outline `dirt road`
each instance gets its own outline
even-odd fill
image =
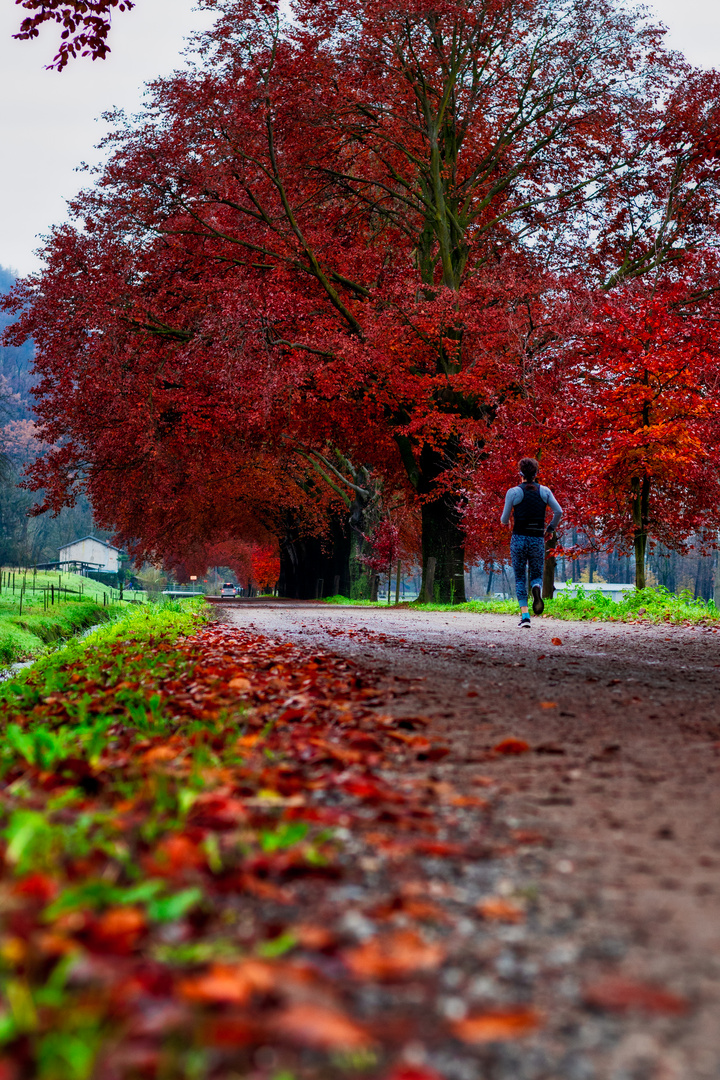
[[[531,897],[533,917],[518,925],[498,925],[492,941],[477,958],[477,974],[471,984],[451,968],[446,974],[448,1015],[460,1015],[474,1000],[500,1004],[521,987],[553,1020],[544,1041],[510,1045],[487,1059],[481,1075],[476,1060],[445,1062],[445,1074],[459,1080],[560,1077],[577,1080],[718,1080],[720,1069],[720,636],[711,629],[534,620],[532,631],[520,630],[514,617],[353,608],[260,601],[235,603],[222,609],[222,617],[265,634],[346,656],[374,675],[378,689],[377,707],[395,715],[424,715],[453,751],[432,768],[434,775],[467,790],[487,792],[498,815],[518,834],[541,837],[543,842],[507,859],[496,885],[500,895]],[[509,736],[528,742],[532,750],[515,757],[491,752]]]

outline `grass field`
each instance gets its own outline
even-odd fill
[[[712,601],[696,600],[688,591],[675,595],[660,587],[635,590],[630,586],[623,602],[617,602],[594,591],[585,592],[580,585],[575,596],[561,595],[545,602],[545,614],[550,617],[566,620],[585,620],[629,622],[638,620],[660,623],[720,623],[720,613]],[[400,605],[423,611],[441,611],[507,614],[516,614],[519,608],[515,599],[508,600],[472,601],[460,605],[421,604],[416,602]],[[386,602],[356,601],[340,596],[333,596],[323,601],[328,604],[387,607]]]
[[[66,639],[91,626],[109,619],[119,608],[119,592],[90,579],[72,573],[19,571],[2,567],[0,574],[0,664],[8,664],[42,654],[49,646]],[[144,594],[128,591],[124,595],[125,600],[144,599]]]

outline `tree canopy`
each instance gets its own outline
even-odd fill
[[[75,224],[57,228],[47,249],[47,270],[23,284],[16,303],[24,308],[13,341],[32,333],[38,343],[39,411],[52,452],[35,467],[34,481],[57,507],[85,485],[100,515],[141,553],[170,552],[189,538],[256,521],[275,529],[288,513],[313,514],[353,491],[351,476],[333,477],[321,462],[338,450],[348,462],[370,466],[421,508],[423,563],[434,557],[440,598],[462,599],[467,491],[484,489],[496,497],[513,472],[508,455],[542,453],[546,471],[569,453],[562,440],[575,429],[573,388],[590,383],[578,375],[573,346],[604,307],[600,298],[667,281],[675,291],[668,327],[691,316],[681,296],[712,307],[715,294],[693,278],[694,256],[714,250],[717,236],[718,75],[696,72],[662,46],[662,32],[644,14],[608,0],[491,0],[419,0],[400,6],[387,0],[297,0],[290,16],[270,0],[217,0],[217,23],[202,39],[195,68],[156,83],[144,117],[119,126],[109,140],[111,159],[97,183],[75,201]]]

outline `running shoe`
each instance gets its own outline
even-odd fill
[[[520,621],[518,625],[520,627],[531,628],[531,620],[529,614],[523,614]]]
[[[541,593],[541,587],[536,585],[532,587],[533,601],[532,605],[533,613],[537,616],[541,615],[544,610],[544,602]]]

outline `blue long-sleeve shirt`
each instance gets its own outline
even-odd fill
[[[505,502],[501,518],[501,524],[505,525],[509,523],[512,508],[520,503],[524,497],[523,487],[517,486],[508,490],[505,497]],[[539,492],[542,499],[550,508],[553,512],[553,517],[548,527],[550,530],[555,529],[561,518],[563,511],[549,488],[539,485]]]

